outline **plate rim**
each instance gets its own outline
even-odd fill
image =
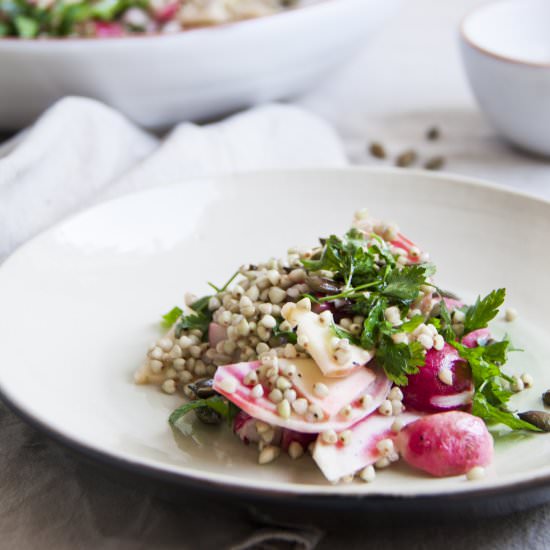
[[[78,453],[105,465],[113,466],[154,479],[188,487],[220,493],[236,494],[266,500],[282,500],[345,502],[386,502],[413,501],[434,502],[443,499],[463,502],[478,498],[486,499],[550,490],[550,470],[536,473],[528,479],[511,481],[500,485],[488,487],[468,487],[461,491],[443,489],[436,492],[410,493],[352,492],[322,491],[318,485],[308,485],[285,482],[272,486],[263,487],[259,484],[245,483],[240,479],[230,475],[192,472],[190,466],[180,473],[154,464],[149,464],[94,447],[58,430],[25,409],[24,403],[11,397],[0,376],[0,400],[14,413],[25,422],[64,446],[74,450]],[[25,249],[34,246],[35,242],[76,219],[108,204],[126,200],[130,197],[150,193],[175,186],[193,185],[205,181],[251,179],[258,177],[314,175],[320,173],[342,174],[347,173],[376,175],[381,174],[398,175],[399,178],[413,176],[425,178],[433,181],[445,180],[453,184],[488,189],[494,192],[517,197],[550,206],[550,200],[522,191],[504,186],[482,179],[443,172],[433,173],[420,170],[406,170],[389,167],[350,166],[333,168],[308,168],[254,171],[242,173],[213,175],[185,178],[173,182],[135,191],[95,203],[56,222],[16,248],[0,265],[0,271]],[[550,491],[545,499],[550,499]]]

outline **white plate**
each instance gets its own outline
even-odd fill
[[[207,280],[222,283],[240,264],[282,255],[290,245],[315,243],[317,237],[347,230],[354,210],[365,206],[381,218],[398,221],[403,231],[431,253],[439,269],[439,283],[470,298],[503,285],[509,290],[508,304],[518,309],[521,317],[513,324],[496,323],[496,332],[510,332],[515,345],[526,350],[513,355],[510,368],[515,374],[528,370],[535,376],[536,386],[516,399],[518,408],[541,408],[540,392],[550,387],[550,331],[548,277],[550,270],[547,237],[550,233],[550,204],[495,187],[448,176],[410,172],[351,169],[338,171],[279,172],[190,181],[135,194],[95,207],[49,230],[21,248],[0,269],[0,341],[2,349],[0,388],[8,403],[44,429],[90,454],[180,482],[200,482],[205,486],[270,495],[348,495],[431,496],[481,491],[508,491],[529,482],[540,487],[549,482],[550,435],[518,435],[497,440],[494,465],[486,479],[473,483],[461,477],[434,480],[401,465],[381,473],[374,484],[329,485],[308,456],[293,463],[287,456],[266,467],[256,464],[257,450],[243,446],[226,429],[199,427],[193,437],[174,439],[166,418],[181,400],[150,387],[135,387],[131,377],[150,342],[159,334],[158,321],[161,314],[183,301],[184,292],[208,293]]]
[[[29,124],[54,101],[68,95],[78,95],[98,99],[113,107],[141,125],[156,128],[164,128],[184,120],[202,120],[268,101],[293,97],[315,86],[322,78],[335,73],[350,56],[357,52],[396,10],[400,0],[308,0],[305,6],[268,17],[182,32],[172,35],[140,36],[106,39],[50,39],[38,40],[0,39],[0,90],[0,128],[20,128]]]

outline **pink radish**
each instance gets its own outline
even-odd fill
[[[233,432],[246,444],[259,442],[261,438],[256,425],[257,421],[249,415],[243,411],[239,411],[235,417],[233,424]],[[281,442],[282,430],[279,428],[274,428],[275,434],[272,441],[276,446]]]
[[[121,25],[116,22],[112,22],[96,21],[95,24],[95,35],[100,38],[119,37],[123,35],[123,29]]]
[[[221,341],[225,340],[227,336],[227,331],[226,327],[214,322],[210,322],[208,329],[208,333],[209,343],[210,347],[215,348],[217,344]]]
[[[383,439],[395,439],[396,435],[391,429],[395,417],[381,415],[377,413],[369,416],[351,427],[350,443],[345,446],[341,443],[329,444],[323,442],[322,436],[318,437],[313,454],[313,458],[327,479],[334,482],[345,476],[355,473],[363,468],[376,462],[381,456],[376,444]],[[416,414],[404,413],[397,418],[405,425],[415,421],[420,417]]]
[[[425,365],[415,374],[408,377],[408,385],[402,388],[404,397],[403,402],[409,408],[424,412],[437,412],[457,409],[468,410],[473,396],[473,386],[469,366],[460,356],[457,350],[449,344],[445,344],[442,350],[431,349],[427,351]],[[453,383],[447,384],[442,381],[446,378],[440,375],[447,369]]]
[[[406,426],[399,434],[396,441],[398,450],[406,462],[412,466],[420,469],[438,477],[444,477],[464,474],[476,466],[485,466],[491,463],[493,455],[493,441],[483,421],[479,418],[460,411],[451,411],[424,417]]]
[[[177,0],[170,3],[161,8],[154,13],[154,16],[156,20],[162,23],[168,22],[174,18],[178,12],[180,8],[180,2]]]
[[[480,341],[487,340],[490,338],[491,334],[488,328],[483,328],[485,329],[480,329],[469,333],[463,337],[462,342],[465,346],[470,348],[477,347]]]
[[[446,297],[442,299],[450,313],[460,308],[465,304],[463,302],[457,299],[449,298]]]
[[[402,234],[398,232],[397,238],[390,243],[394,246],[400,248],[407,252],[407,257],[410,262],[414,263],[418,263],[420,260],[420,255],[417,253],[412,255],[411,250],[415,247],[418,251],[418,248],[412,241]]]
[[[282,430],[281,446],[286,452],[292,442],[296,442],[300,444],[306,450],[311,442],[315,441],[317,434],[311,433],[302,433],[286,429]]]
[[[244,378],[249,372],[260,370],[260,361],[254,361],[218,367],[214,379],[214,389],[251,416],[272,425],[278,426],[303,433],[318,433],[327,429],[344,430],[369,414],[379,406],[389,393],[391,383],[383,373],[377,372],[375,378],[366,387],[348,388],[345,393],[338,397],[344,405],[351,405],[351,413],[344,416],[340,414],[331,415],[325,414],[325,418],[318,421],[308,421],[304,415],[299,415],[293,410],[287,419],[278,414],[277,405],[268,398],[269,389],[264,386],[264,396],[255,398],[251,391],[253,387],[244,384]],[[362,406],[359,397],[363,394],[369,394],[372,398],[367,406]],[[297,376],[299,372],[298,361],[294,361],[297,367]]]

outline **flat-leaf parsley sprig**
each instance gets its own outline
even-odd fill
[[[394,253],[386,242],[377,235],[367,236],[355,229],[351,229],[342,239],[334,235],[321,241],[322,251],[318,259],[301,261],[305,268],[311,272],[330,272],[335,281],[342,283],[343,290],[338,293],[320,297],[308,295],[312,300],[322,303],[345,299],[354,314],[364,317],[363,327],[356,339],[364,349],[376,350],[376,360],[391,380],[400,385],[407,385],[407,375],[416,373],[424,363],[424,348],[417,342],[397,342],[391,337],[398,332],[412,331],[423,321],[422,317],[415,319],[414,324],[408,324],[406,317],[413,303],[421,297],[435,272],[435,267],[429,263],[406,265],[400,260],[400,254]],[[388,310],[399,316],[392,324],[387,319]]]

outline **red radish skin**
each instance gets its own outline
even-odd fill
[[[162,23],[165,23],[173,19],[174,19],[180,8],[180,1],[175,1],[168,4],[162,8],[156,11],[154,15],[156,20]]]
[[[260,367],[260,361],[254,361],[218,367],[214,379],[214,389],[251,416],[272,425],[278,426],[303,433],[317,433],[330,429],[338,431],[344,430],[377,409],[390,391],[391,383],[382,372],[378,372],[374,380],[366,389],[365,393],[369,393],[373,397],[369,407],[363,408],[360,404],[357,393],[350,397],[352,410],[348,418],[341,415],[328,416],[321,422],[309,422],[302,416],[298,416],[293,412],[289,418],[283,418],[278,414],[276,405],[268,399],[268,389],[264,387],[264,396],[256,399],[252,394],[252,388],[244,384],[243,380],[247,373]],[[236,386],[233,392],[224,391],[224,379],[233,379]]]
[[[427,351],[425,365],[415,374],[408,377],[408,385],[402,388],[404,397],[403,401],[406,407],[423,412],[439,412],[456,409],[465,410],[469,409],[473,392],[473,386],[469,366],[460,356],[457,350],[449,344],[445,344],[444,348],[438,351],[433,348]],[[441,368],[449,368],[453,375],[453,385],[444,384],[439,378],[438,373]]]
[[[476,466],[486,466],[491,463],[493,456],[493,441],[483,421],[479,418],[464,412],[456,411],[450,411],[426,416],[406,426],[399,434],[396,440],[397,449],[405,461],[410,465],[437,477],[445,477],[465,474]]]
[[[227,338],[227,331],[226,327],[214,322],[210,322],[208,329],[208,333],[209,343],[210,347],[215,348],[217,344]]]
[[[396,439],[396,434],[390,429],[396,417],[382,415],[375,413],[362,420],[350,428],[351,432],[350,444],[346,445],[339,443],[335,444],[325,444],[320,436],[317,440],[313,454],[313,458],[322,472],[329,481],[334,482],[345,476],[353,474],[365,467],[374,463],[382,456],[377,448],[377,443],[383,439]],[[398,418],[405,425],[415,421],[421,416],[410,413],[402,413]]]
[[[250,443],[258,443],[261,438],[256,427],[256,420],[243,411],[239,411],[235,417],[233,424],[233,431],[241,440],[241,441],[247,445]],[[274,429],[274,436],[272,440],[273,444],[277,445],[281,442],[282,430],[276,426]]]
[[[450,313],[462,307],[464,304],[463,302],[457,299],[449,298],[443,298],[443,301]]]
[[[408,260],[412,263],[418,263],[420,260],[420,255],[415,255],[411,254],[411,249],[418,248],[412,241],[399,232],[397,238],[390,243],[394,246],[400,248],[407,252],[407,256]]]
[[[119,23],[115,22],[111,22],[97,21],[95,24],[95,33],[98,38],[104,38],[119,37],[123,35],[123,28]]]
[[[311,442],[312,443],[317,438],[317,434],[311,433],[304,433],[293,431],[294,430],[283,429],[282,431],[281,446],[283,450],[287,451],[289,447],[292,442],[296,442],[300,444],[306,450]]]
[[[480,329],[469,333],[463,337],[462,342],[465,346],[471,348],[479,346],[479,341],[488,340],[491,336],[490,330],[486,328],[484,329]]]

